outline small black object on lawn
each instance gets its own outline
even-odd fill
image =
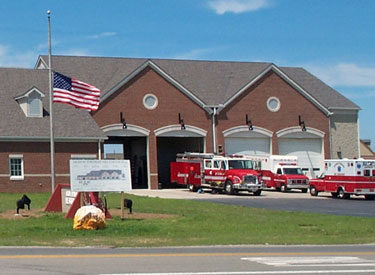
[[[24,194],[21,199],[17,201],[17,214],[19,214],[19,209],[24,209],[26,204],[28,206],[28,210],[30,210],[31,199]]]
[[[132,200],[128,199],[125,199],[124,202],[124,206],[129,209],[129,213],[132,214],[132,207],[133,203]]]

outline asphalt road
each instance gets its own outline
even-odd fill
[[[144,196],[159,197],[163,198],[194,199],[203,200],[217,203],[228,204],[270,209],[290,211],[297,211],[318,213],[351,216],[375,217],[375,201],[365,200],[363,196],[354,196],[350,199],[333,199],[329,193],[319,193],[319,197],[313,197],[308,193],[302,193],[298,190],[285,193],[275,191],[271,189],[262,192],[261,196],[255,196],[250,193],[242,192],[236,195],[217,194],[213,194],[207,189],[203,194],[190,192],[186,189],[165,189],[161,190],[134,190],[129,193]]]
[[[206,275],[229,274],[347,274],[375,274],[375,245],[350,245],[348,246],[230,246],[196,247],[148,248],[133,248],[121,249],[99,248],[16,248],[6,247],[0,248],[0,274],[30,275],[35,274],[41,275],[68,274],[161,274],[165,275],[202,274]]]

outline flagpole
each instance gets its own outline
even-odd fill
[[[54,156],[55,152],[54,145],[54,137],[53,116],[53,102],[52,97],[53,99],[52,88],[52,73],[51,52],[51,38],[50,17],[50,12],[48,9],[47,13],[48,17],[48,52],[49,68],[48,72],[49,76],[49,93],[50,123],[50,151],[51,173],[51,183],[52,193],[54,192],[55,186],[55,173]]]

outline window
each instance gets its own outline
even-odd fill
[[[146,109],[152,110],[156,108],[158,105],[158,100],[156,96],[152,94],[146,94],[143,99],[143,103]]]
[[[31,117],[42,117],[42,109],[41,100],[39,94],[36,92],[31,92],[28,99],[28,116]]]
[[[367,177],[371,176],[371,171],[367,169],[365,170],[364,171],[364,176],[368,176]]]
[[[22,180],[24,179],[23,166],[23,156],[21,155],[10,155],[9,158],[9,165],[10,179],[13,180]]]
[[[208,168],[212,168],[211,160],[206,160],[205,163],[205,167]]]
[[[280,108],[280,102],[278,98],[274,97],[270,97],[269,99],[268,97],[267,104],[267,108],[272,112],[277,112]]]
[[[214,168],[219,168],[220,164],[220,161],[219,160],[215,160],[214,163]]]
[[[278,168],[277,170],[277,174],[282,174],[282,172],[281,168]]]

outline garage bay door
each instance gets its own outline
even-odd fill
[[[226,154],[239,154],[258,155],[262,155],[269,154],[270,152],[270,139],[268,138],[260,138],[238,137],[228,137],[226,138],[225,139],[225,150]]]
[[[308,177],[313,178],[320,175],[323,171],[323,161],[322,142],[322,138],[279,138],[279,155],[290,155],[297,156],[299,165],[304,171]]]

